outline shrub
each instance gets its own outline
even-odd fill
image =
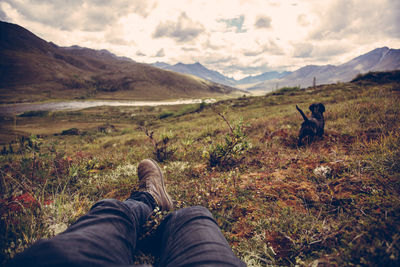
[[[162,119],[170,117],[174,115],[174,112],[169,111],[165,111],[163,112],[158,116],[160,120],[161,119]]]
[[[272,95],[281,95],[285,94],[289,92],[291,93],[297,91],[301,89],[299,86],[294,86],[296,87],[285,87],[281,88],[273,93]]]
[[[63,130],[61,134],[62,135],[79,135],[80,133],[79,129],[75,128],[69,128],[71,129]]]
[[[225,135],[225,142],[221,144],[212,144],[209,148],[209,150],[204,153],[204,157],[206,157],[208,161],[208,165],[211,167],[219,166],[223,168],[228,168],[233,166],[240,162],[243,158],[243,154],[248,151],[251,146],[245,133],[244,132],[245,127],[242,120],[241,120],[233,127],[227,122],[230,128],[230,132]]]
[[[18,116],[20,117],[44,117],[48,115],[49,113],[49,111],[37,110],[39,111],[28,111],[23,113]]]
[[[198,111],[197,109],[198,112],[202,111],[206,106],[207,108],[207,103],[203,101],[199,104]]]
[[[149,130],[145,128],[141,128],[150,139],[153,145],[154,151],[153,149],[153,154],[156,160],[161,163],[162,162],[166,161],[169,159],[171,159],[175,151],[175,150],[170,148],[169,146],[170,136],[167,134],[161,135],[160,140],[156,140],[154,137],[154,132]]]

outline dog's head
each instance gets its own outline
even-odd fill
[[[325,111],[325,107],[322,103],[314,104],[316,103],[309,105],[309,108],[313,115],[314,115],[318,114],[322,116],[322,115]]]

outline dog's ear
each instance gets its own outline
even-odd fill
[[[313,114],[317,105],[316,104],[312,104],[309,106],[309,109]]]
[[[318,104],[318,109],[320,113],[326,112],[325,111],[325,106],[321,103]]]

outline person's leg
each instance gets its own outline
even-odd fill
[[[204,207],[196,206],[175,211],[167,216],[160,227],[160,231],[162,236],[160,266],[244,266],[246,265],[234,255],[229,245],[220,230],[211,213]]]
[[[142,227],[155,206],[154,198],[148,193],[144,192],[137,192],[132,194],[130,198],[123,202],[117,200],[111,199],[101,201],[95,204],[88,213],[79,219],[64,232],[48,240],[41,240],[25,250],[24,252],[16,256],[11,263],[11,266],[83,266],[116,265],[128,265],[133,263],[133,258],[138,238],[142,233]]]
[[[138,240],[142,233],[144,224],[154,208],[158,206],[163,210],[170,210],[173,206],[172,201],[166,191],[161,170],[155,161],[147,159],[142,161],[138,166],[139,192],[133,192],[128,200],[121,202],[117,200],[104,200],[95,204],[90,211],[64,232],[49,240],[43,240],[39,241],[11,260],[10,266],[99,266],[128,265],[133,263],[133,256]]]

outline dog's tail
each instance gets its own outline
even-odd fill
[[[304,120],[304,121],[308,121],[308,118],[307,117],[300,108],[296,105],[296,109],[299,111],[302,116]]]

